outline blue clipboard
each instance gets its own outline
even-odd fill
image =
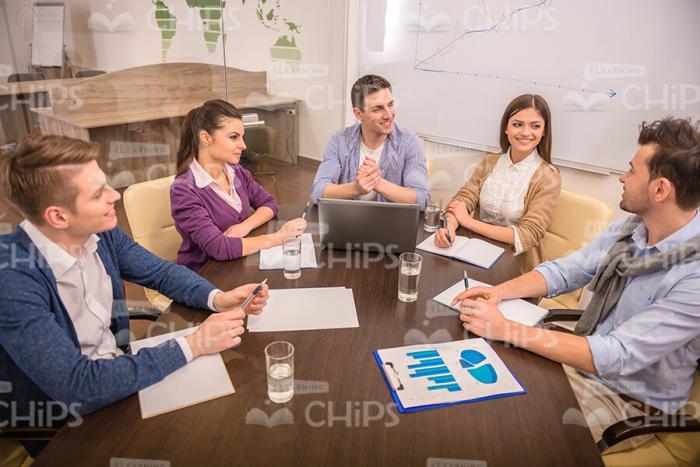
[[[373,355],[378,365],[379,370],[390,393],[400,413],[409,413],[429,409],[455,405],[486,400],[513,396],[518,395],[526,394],[527,392],[524,387],[506,365],[506,367],[511,375],[524,390],[508,393],[499,394],[473,399],[467,399],[459,401],[419,406],[409,408],[405,408],[402,404],[400,398],[389,379],[385,371],[385,366],[379,354],[379,350],[374,350]]]

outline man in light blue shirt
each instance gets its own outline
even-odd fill
[[[620,208],[637,216],[614,223],[599,237],[570,256],[541,264],[533,271],[494,287],[469,289],[454,299],[462,301],[460,318],[469,331],[484,337],[508,342],[579,370],[584,376],[624,400],[630,396],[647,405],[667,413],[674,413],[687,402],[700,357],[700,258],[697,248],[700,242],[700,131],[689,120],[667,119],[643,125],[639,137],[640,148],[630,163],[630,168],[619,180],[624,184]],[[506,320],[494,305],[503,299],[559,295],[582,287],[596,278],[615,260],[608,253],[613,247],[626,249],[627,258],[609,273],[621,280],[621,294],[607,314],[603,313],[587,335],[576,335],[525,326]],[[637,275],[624,273],[623,268],[642,256],[645,260],[634,263],[650,272]],[[627,417],[623,411],[609,415],[615,422]],[[658,267],[648,268],[655,257],[664,260]],[[594,436],[599,435],[605,427],[596,432],[587,419]],[[586,395],[576,394],[580,402]]]
[[[415,203],[424,208],[427,202],[429,191],[427,167],[420,140],[415,133],[399,128],[394,121],[396,114],[391,86],[385,79],[375,75],[366,75],[356,81],[351,90],[353,111],[359,123],[338,131],[330,139],[312,186],[311,198],[316,204],[319,198],[357,199],[407,203]]]

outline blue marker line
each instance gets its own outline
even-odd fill
[[[436,390],[445,389],[450,392],[452,392],[461,391],[461,387],[457,384],[444,384],[446,385],[441,385],[429,386],[427,389],[431,391]]]
[[[427,376],[445,374],[450,374],[450,369],[446,366],[436,367],[416,370],[415,373],[408,375],[412,378]]]
[[[427,358],[438,357],[440,356],[437,350],[429,350],[427,351],[421,351],[411,352],[406,354],[407,356],[412,357],[416,359],[422,359]]]
[[[445,376],[436,376],[428,377],[427,379],[432,381],[435,383],[451,383],[456,382],[456,380],[452,375],[449,375]]]
[[[409,364],[407,368],[411,369],[414,368],[430,367],[431,366],[444,365],[445,363],[442,358],[434,358],[430,359],[420,360],[420,362],[416,364],[410,365]]]

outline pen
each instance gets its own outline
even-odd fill
[[[302,218],[303,219],[305,219],[305,217],[310,209],[311,203],[312,202],[308,201],[303,211]]]
[[[267,282],[267,278],[265,278],[254,290],[246,299],[242,304],[240,307],[243,311],[247,305],[259,294],[263,287],[266,283]]]
[[[443,215],[441,218],[443,225],[443,229],[444,227],[446,231],[446,235],[449,243],[452,244],[452,239],[450,234],[446,217]]]
[[[468,275],[466,271],[467,270],[464,270],[464,274],[463,278],[465,289],[469,289],[469,280]]]

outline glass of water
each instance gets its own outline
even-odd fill
[[[439,221],[441,210],[441,199],[436,199],[430,198],[425,209],[424,214],[424,230],[427,232],[436,232],[439,226]]]
[[[419,278],[423,257],[416,253],[403,253],[399,256],[400,266],[398,286],[398,300],[405,302],[413,302],[417,300]]]
[[[294,348],[291,343],[284,341],[276,341],[269,344],[265,347],[265,353],[267,374],[268,390],[268,396],[271,401],[277,403],[285,403],[292,399],[294,392]]]
[[[298,238],[293,238],[284,242],[283,247],[283,259],[284,277],[287,279],[298,279],[301,274],[301,240]]]

